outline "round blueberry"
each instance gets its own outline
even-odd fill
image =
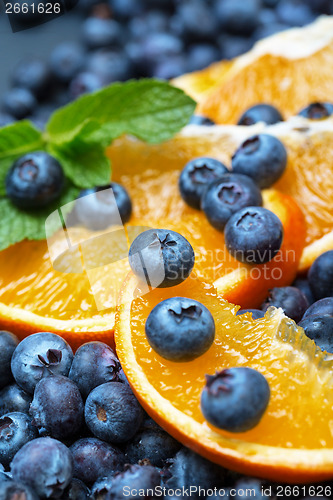
[[[83,36],[83,40],[86,46],[90,49],[97,49],[107,47],[118,44],[122,37],[122,31],[121,27],[118,22],[112,19],[108,19],[97,17],[92,16],[87,18],[83,23],[82,28]]]
[[[177,56],[171,56],[165,59],[163,59],[158,63],[156,65],[153,70],[148,76],[153,76],[157,78],[165,80],[169,80],[178,76],[182,75],[187,70],[186,59],[182,54]]]
[[[54,333],[42,332],[31,335],[22,340],[13,353],[11,364],[11,369],[15,380],[20,387],[29,393],[33,393],[36,385],[43,377],[51,374],[67,376],[69,372],[73,359],[73,353],[68,343],[62,338]]]
[[[261,134],[252,137],[243,142],[233,155],[232,160],[232,168],[235,173],[243,174],[249,176],[261,189],[268,188],[278,180],[284,172],[287,164],[287,153],[285,148],[281,141],[273,136],[265,134]]]
[[[124,187],[117,183],[113,182],[108,185],[82,190],[76,203],[74,209],[77,220],[83,225],[91,230],[103,230],[110,226],[124,224],[129,221],[132,211],[132,204],[128,193]]]
[[[247,37],[243,36],[233,35],[222,35],[219,39],[219,46],[220,44],[222,54],[224,59],[228,59],[229,60],[234,58],[244,53],[249,51],[253,46],[253,42],[252,38]]]
[[[245,175],[228,173],[224,175],[219,179],[211,183],[206,190],[202,198],[201,206],[210,224],[218,230],[223,231],[226,223],[233,214],[242,208],[250,206],[262,206],[262,200],[261,191],[251,179]]]
[[[4,94],[2,106],[4,111],[18,120],[23,119],[31,115],[37,106],[37,102],[33,94],[29,90],[22,88],[14,88]]]
[[[147,429],[136,434],[132,440],[128,444],[126,448],[126,458],[129,463],[134,464],[147,458],[151,464],[158,467],[164,467],[166,460],[174,456],[181,446],[177,441],[168,434],[162,430]]]
[[[133,437],[140,427],[143,417],[143,411],[130,388],[126,385],[119,382],[112,382],[100,385],[93,390],[89,395],[86,401],[85,408],[85,420],[88,427],[93,434],[98,438],[108,442],[117,444],[127,442]]]
[[[50,63],[51,69],[54,75],[60,82],[67,83],[71,81],[74,77],[77,74],[81,71],[85,63],[85,55],[83,50],[79,44],[72,42],[64,42],[55,47],[55,48],[52,52],[50,58]]]
[[[308,5],[305,5],[305,2],[292,1],[288,0],[279,0],[276,9],[279,18],[282,22],[287,24],[291,26],[303,26],[313,21],[315,17]]]
[[[37,384],[35,388],[33,400],[30,409],[30,414],[33,419],[33,423],[39,430],[41,434],[48,435],[57,439],[64,439],[69,437],[78,433],[83,422],[84,410],[84,406],[79,389],[75,383],[66,377],[59,375],[53,375],[41,379]]]
[[[298,114],[308,119],[315,120],[325,119],[333,114],[333,104],[331,103],[320,102],[316,102],[314,103],[313,103],[301,110]]]
[[[171,20],[173,31],[184,38],[186,42],[196,41],[213,42],[218,34],[218,22],[213,8],[206,4],[208,2],[194,1],[190,1],[186,2],[178,2],[178,3],[175,15]]]
[[[216,11],[218,19],[219,19],[221,28],[226,31],[233,34],[238,34],[243,36],[247,36],[253,33],[259,22],[259,14],[260,4],[258,0],[248,0],[245,2],[242,0],[222,0],[217,3]]]
[[[57,160],[43,151],[27,154],[16,160],[8,172],[6,178],[6,189],[7,195],[12,202],[20,208],[27,209],[40,208],[48,205],[59,198],[64,186],[64,174],[61,166]]]
[[[270,290],[268,296],[261,306],[262,310],[265,311],[271,306],[278,308],[282,308],[285,314],[296,322],[300,321],[309,305],[306,296],[298,288],[290,286],[284,287],[276,287]]]
[[[9,332],[5,331],[0,331],[0,389],[4,388],[4,387],[10,383],[13,379],[11,372],[11,359],[14,351],[17,346],[19,341],[15,335]],[[1,400],[0,403],[1,406]]]
[[[184,281],[190,274],[193,268],[195,258],[193,249],[189,242],[182,236],[178,233],[167,229],[151,229],[145,231],[136,237],[132,243],[129,252],[129,261],[131,269],[138,278],[146,282],[153,287],[159,287],[163,288],[177,285]]]
[[[312,293],[309,282],[306,278],[297,278],[292,285],[302,291],[306,297],[309,305],[313,304],[315,300]]]
[[[333,318],[333,297],[327,297],[314,302],[305,312],[303,318],[317,316],[332,316]]]
[[[41,498],[59,498],[69,484],[72,478],[73,468],[72,459],[70,451],[65,445],[58,441],[49,437],[41,437],[33,440],[24,445],[16,454],[11,464],[11,470],[14,480],[21,482],[32,488]]]
[[[195,114],[190,118],[189,124],[204,126],[211,126],[215,125],[215,122],[206,116]]]
[[[200,157],[188,162],[183,169],[179,178],[179,188],[181,196],[187,204],[195,208],[200,208],[201,200],[204,193],[208,185],[212,182],[220,178],[229,171],[226,166],[216,159],[204,157]]]
[[[114,16],[122,21],[126,21],[130,18],[141,14],[145,6],[145,2],[141,0],[109,0],[109,3]]]
[[[28,413],[30,405],[32,401],[32,395],[26,392],[14,383],[3,388],[0,392],[0,416],[7,413],[15,412],[19,412]]]
[[[73,478],[71,482],[65,491],[61,498],[61,500],[92,500],[92,497],[90,495],[90,491],[86,485],[80,480],[76,478]]]
[[[245,126],[249,126],[259,122],[263,122],[267,124],[274,124],[283,121],[283,117],[277,108],[269,104],[257,104],[247,109],[241,116],[237,124]]]
[[[212,376],[206,376],[207,381],[201,396],[201,408],[204,416],[208,422],[218,428],[231,432],[245,432],[256,426],[260,421],[268,405],[270,397],[270,389],[265,377],[256,370],[246,367],[238,367],[224,370]]]
[[[32,92],[35,96],[40,97],[44,95],[48,89],[50,82],[50,72],[47,64],[42,60],[36,57],[30,57],[22,60],[16,65],[13,71],[11,79],[13,86],[16,87],[24,88]]]
[[[210,65],[214,62],[220,60],[220,51],[214,45],[207,43],[199,43],[189,47],[187,54],[187,61],[188,71],[190,72],[203,69]]]
[[[4,500],[39,500],[39,498],[35,492],[32,489],[25,485],[18,483],[14,481],[9,481],[7,482],[0,482],[0,498]]]
[[[159,470],[150,465],[131,465],[126,470],[115,475],[113,479],[109,499],[119,500],[126,496],[126,490],[131,492],[131,498],[138,500],[143,497],[142,492],[146,498],[149,498],[149,493],[159,486],[161,482],[161,478]]]
[[[69,378],[77,384],[83,397],[86,398],[94,388],[104,383],[116,381],[118,380],[118,373],[120,369],[120,364],[112,349],[107,344],[97,341],[93,341],[82,345],[76,352],[74,358],[69,374]]]
[[[233,257],[243,263],[256,264],[262,264],[268,262],[274,258],[278,252],[281,246],[283,238],[283,227],[278,217],[272,212],[262,207],[247,207],[236,212],[228,221],[224,231],[226,247]]]
[[[82,438],[74,443],[70,449],[73,457],[74,469],[73,476],[83,481],[86,485],[90,486],[97,481],[98,478],[107,476],[113,472],[120,471],[123,467],[125,460],[123,453],[117,448],[105,442],[95,438]]]
[[[247,313],[251,313],[252,315],[253,320],[255,320],[263,318],[265,316],[265,312],[261,310],[255,309],[239,309],[236,314],[238,316]]]
[[[215,325],[213,317],[209,310],[201,303],[192,299],[181,297],[173,297],[163,301],[156,305],[150,313],[146,321],[145,328],[145,332],[149,343],[154,350],[161,356],[169,360],[177,362],[190,361],[204,354],[211,346],[214,340],[215,334]]]
[[[17,452],[28,442],[38,437],[37,429],[31,425],[31,420],[27,414],[18,412],[13,412],[1,416],[0,421],[0,462],[7,468]]]
[[[333,297],[333,249],[322,254],[315,260],[310,269],[308,274],[308,278],[311,289],[316,300],[327,297]]]
[[[116,81],[125,81],[133,76],[133,71],[132,64],[128,56],[122,51],[111,49],[100,49],[93,52],[88,58],[86,66],[86,71],[94,73],[100,76],[104,84],[106,85]]]
[[[96,91],[102,88],[103,82],[100,76],[96,74],[89,72],[82,72],[75,76],[73,80],[71,81],[69,90],[72,98],[75,99],[86,93],[91,93]]]
[[[0,111],[0,128],[4,127],[11,124],[15,122],[15,118],[12,116],[6,113],[4,113]]]
[[[303,328],[306,335],[311,339],[324,351],[331,353],[333,353],[333,316],[310,316],[305,318],[304,318],[299,322],[299,326]]]

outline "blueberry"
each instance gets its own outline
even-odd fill
[[[333,249],[322,254],[315,260],[310,269],[308,275],[309,284],[314,296],[316,300],[327,297],[333,297]]]
[[[96,482],[95,482],[91,488],[91,500],[106,500],[110,498],[110,492],[112,487],[113,481],[113,479],[116,473],[112,473],[105,477],[99,477]]]
[[[263,122],[267,124],[274,124],[283,121],[283,117],[277,108],[269,104],[257,104],[247,109],[242,115],[239,120],[237,124],[240,125],[249,126],[259,122]]]
[[[299,322],[299,326],[303,328],[306,335],[311,339],[324,351],[331,353],[333,353],[333,316],[310,316],[305,318],[304,318]]]
[[[0,485],[4,482],[12,482],[12,478],[10,473],[9,472],[5,472],[4,466],[1,463],[0,465]]]
[[[235,173],[247,175],[252,178],[255,183],[262,189],[270,187],[273,184],[281,177],[285,170],[287,163],[287,152],[280,140],[270,135],[262,134],[251,137],[243,142],[233,155],[232,160],[232,168]]]
[[[26,413],[13,412],[1,416],[0,421],[0,462],[6,467],[8,467],[11,461],[22,446],[28,442],[38,437],[38,433],[35,427],[31,426],[31,420]]]
[[[319,300],[313,303],[305,312],[303,318],[317,316],[332,316],[333,318],[333,297],[328,297]]]
[[[132,17],[136,16],[141,14],[145,6],[145,2],[141,0],[109,0],[109,4],[113,13],[115,17],[123,21],[125,21]]]
[[[73,478],[71,482],[61,498],[61,500],[91,500],[90,491],[86,485],[80,480],[76,478]]]
[[[78,433],[83,422],[84,406],[79,389],[75,383],[66,377],[59,374],[40,379],[35,388],[33,400],[30,409],[30,414],[33,419],[33,424],[45,435],[49,435],[57,439],[64,439],[69,437]]]
[[[17,384],[14,383],[3,388],[0,392],[0,416],[7,413],[15,412],[19,412],[28,413],[30,405],[32,401],[32,396],[19,387]]]
[[[68,343],[62,338],[54,333],[42,332],[31,335],[22,340],[15,350],[12,357],[11,366],[12,372],[15,380],[20,387],[29,393],[33,393],[36,385],[42,377],[52,374],[55,375],[62,375],[67,376],[69,372],[73,359],[73,353]]]
[[[169,29],[169,18],[164,12],[157,10],[156,11],[152,10],[153,11],[147,11],[143,16],[134,17],[130,20],[128,24],[128,28],[131,38],[135,40],[139,40],[142,39],[149,33],[167,32]]]
[[[251,313],[252,315],[253,320],[255,320],[263,318],[265,316],[265,312],[261,310],[255,309],[239,309],[236,314],[237,316],[240,315],[247,313]]]
[[[185,38],[186,42],[193,41],[214,41],[216,36],[218,33],[218,23],[213,9],[204,2],[200,1],[190,1],[186,2],[179,2],[179,4],[174,17],[171,22],[175,32]]]
[[[142,42],[141,47],[141,57],[140,62],[145,68],[150,68],[168,58],[181,55],[184,49],[183,43],[181,39],[171,33],[164,32],[160,33],[148,33]]]
[[[201,43],[190,46],[187,53],[187,62],[188,68],[186,69],[190,72],[203,69],[210,65],[214,62],[220,60],[221,57],[220,52],[215,46],[207,43]]]
[[[85,70],[89,72],[95,73],[100,76],[104,85],[117,81],[125,81],[133,76],[133,69],[132,64],[127,54],[121,51],[112,49],[100,49],[93,52],[88,59]]]
[[[112,19],[106,19],[92,16],[85,20],[82,26],[83,36],[83,40],[86,45],[89,49],[95,49],[107,47],[119,44],[119,42],[122,37],[122,31],[121,27],[118,22]]]
[[[101,230],[113,225],[117,225],[124,224],[129,221],[132,210],[132,204],[128,193],[124,187],[117,183],[113,182],[108,185],[82,190],[76,203],[74,208],[77,219],[83,225],[91,230]]]
[[[282,22],[291,26],[303,26],[313,21],[315,17],[310,8],[302,2],[298,0],[280,0],[276,8],[277,13],[279,18]]]
[[[220,23],[221,28],[229,33],[246,36],[251,35],[258,25],[259,19],[259,10],[260,6],[258,0],[248,0],[245,2],[242,0],[219,0],[216,9],[216,13]]]
[[[97,91],[103,87],[103,82],[100,76],[96,74],[89,72],[82,72],[75,76],[73,80],[71,81],[69,90],[72,98],[75,99],[86,93],[91,93]]]
[[[147,458],[151,464],[158,467],[163,467],[167,459],[172,457],[180,449],[181,445],[173,438],[168,434],[162,430],[147,429],[136,434],[132,440],[128,444],[126,448],[126,458],[130,463],[134,464]]]
[[[187,71],[187,64],[186,59],[183,54],[178,56],[172,56],[162,60],[158,63],[156,65],[150,74],[148,70],[149,76],[153,76],[160,79],[167,80],[174,78],[183,74]]]
[[[154,287],[159,287],[163,288],[177,285],[184,281],[190,274],[193,268],[195,258],[193,249],[189,242],[182,236],[178,233],[167,229],[151,229],[145,231],[138,235],[132,243],[129,252],[129,262],[132,270],[137,277]]]
[[[298,278],[294,281],[293,286],[296,287],[303,292],[306,297],[308,301],[309,305],[313,304],[315,300],[312,293],[309,282],[306,278]]]
[[[31,115],[37,106],[37,102],[33,94],[29,90],[22,88],[14,88],[4,94],[2,106],[4,112],[12,116],[18,120],[23,119]]]
[[[9,114],[0,112],[0,128],[4,127],[5,126],[9,125],[15,122],[15,118]]]
[[[181,196],[187,204],[195,208],[200,208],[201,200],[204,193],[208,185],[215,180],[221,178],[224,174],[228,173],[227,167],[222,163],[216,159],[204,157],[200,157],[190,161],[186,164],[181,173],[179,179],[179,187]]]
[[[24,445],[16,454],[11,464],[11,470],[14,480],[21,482],[32,488],[41,498],[59,498],[71,481],[73,470],[72,459],[70,451],[65,445],[58,441],[49,437],[41,437],[33,440]]]
[[[268,296],[264,302],[261,307],[264,312],[271,306],[278,308],[282,308],[285,314],[296,322],[300,321],[309,305],[306,296],[298,288],[290,286],[284,287],[276,287],[270,290]]]
[[[262,206],[262,200],[261,191],[251,179],[245,175],[228,173],[224,175],[219,179],[211,183],[207,188],[202,198],[201,206],[210,224],[219,231],[223,231],[226,223],[233,214],[242,208],[250,206]]]
[[[13,86],[27,89],[37,97],[44,96],[49,87],[50,81],[50,73],[47,63],[36,57],[29,57],[31,58],[26,58],[20,61],[15,67],[12,74],[11,79]]]
[[[254,40],[256,41],[267,37],[275,34],[284,30],[289,29],[289,26],[280,22],[274,22],[276,23],[271,23],[264,25],[258,27],[255,32],[253,36]]]
[[[4,388],[4,387],[10,383],[13,379],[11,372],[11,359],[14,351],[17,346],[19,341],[15,335],[9,332],[5,331],[0,331],[0,389]]]
[[[0,482],[0,498],[3,500],[39,500],[39,498],[33,490],[27,486],[13,481],[7,482]]]
[[[143,495],[146,499],[150,497],[149,492],[160,486],[161,478],[158,469],[150,465],[131,465],[126,470],[115,475],[113,479],[110,491],[110,495],[108,498],[115,500],[120,500],[127,497],[130,492],[131,494],[131,498],[139,500]]]
[[[206,385],[202,392],[201,399],[201,408],[204,416],[208,422],[218,428],[231,432],[245,432],[258,425],[268,405],[270,397],[270,389],[265,377],[256,370],[246,367],[238,367],[223,370],[213,376],[206,376]]]
[[[190,361],[205,353],[211,346],[214,340],[215,334],[215,325],[214,320],[209,310],[201,303],[192,299],[181,297],[173,297],[163,301],[156,305],[150,313],[146,321],[145,327],[145,331],[148,341],[151,346],[158,354],[166,359],[176,362]]]
[[[272,212],[262,207],[247,207],[236,212],[228,221],[224,231],[226,247],[233,257],[243,263],[256,264],[260,264],[268,262],[274,258],[278,252],[281,246],[283,238],[283,227],[278,217]]]
[[[211,126],[215,125],[215,122],[209,118],[205,116],[201,115],[194,114],[191,118],[189,124],[204,126]]]
[[[242,477],[241,479],[237,480],[234,486],[234,490],[236,490],[235,500],[244,500],[244,492],[251,492],[251,496],[252,496],[258,500],[263,500],[271,498],[263,493],[264,486],[264,482],[259,479],[251,477]]]
[[[74,467],[74,471],[73,476],[81,480],[87,485],[89,486],[96,482],[98,478],[106,476],[116,471],[120,471],[123,467],[125,460],[123,453],[117,448],[105,442],[95,438],[84,438],[75,442],[70,449],[73,457]]]
[[[93,434],[98,438],[111,443],[123,443],[130,440],[138,430],[141,424],[143,417],[143,411],[130,388],[126,385],[119,382],[110,382],[98,386],[88,396],[85,406],[85,420],[88,427]]]
[[[325,119],[333,114],[333,105],[332,103],[322,102],[316,102],[309,105],[300,111],[298,114],[308,119],[315,120]]]
[[[85,63],[85,55],[83,50],[80,45],[73,42],[64,42],[55,47],[55,48],[52,52],[50,58],[50,63],[51,69],[54,75],[60,82],[69,83],[74,77],[77,74],[81,71]]]
[[[20,208],[26,209],[39,208],[46,206],[58,199],[60,196],[64,186],[64,174],[61,166],[57,160],[45,152],[41,151],[27,154],[16,160],[8,172],[6,178],[6,189],[7,195],[14,204]]]
[[[218,41],[223,58],[229,60],[249,51],[253,45],[253,40],[250,38],[242,36],[228,35],[228,36],[224,34],[219,37]]]

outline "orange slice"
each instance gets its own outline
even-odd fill
[[[313,482],[333,477],[332,387],[333,379],[333,367],[332,356],[321,352],[296,324],[284,315],[281,309],[270,308],[262,320],[253,321],[250,316],[235,316],[237,308],[218,297],[214,289],[193,276],[180,285],[167,289],[156,289],[140,297],[141,285],[131,273],[124,285],[116,318],[115,339],[118,356],[134,392],[145,409],[164,429],[187,446],[214,462],[242,473],[285,482]],[[205,420],[200,409],[200,395],[205,383],[205,374],[214,374],[216,370],[235,366],[248,366],[257,369],[266,377],[271,389],[270,403],[259,425],[248,432],[233,434],[211,427]],[[144,330],[145,320],[154,306],[161,301],[172,296],[184,296],[198,300],[210,309],[214,317],[217,331],[213,346],[203,355],[190,362],[175,363],[164,359],[154,352],[147,342]]]

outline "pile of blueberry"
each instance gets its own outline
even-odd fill
[[[82,17],[82,38],[75,43],[65,41],[55,47],[47,62],[34,57],[19,61],[11,75],[11,88],[1,99],[0,127],[12,121],[30,117],[38,127],[43,128],[52,111],[84,93],[94,91],[109,83],[135,78],[155,76],[164,79],[169,79],[189,71],[201,69],[218,60],[232,58],[250,49],[257,40],[292,26],[302,26],[313,21],[319,14],[333,14],[331,0],[135,0],[80,0],[74,10]]]

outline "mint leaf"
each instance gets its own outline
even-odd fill
[[[34,151],[44,149],[44,141],[41,132],[37,129],[28,121],[20,121],[0,129],[0,195],[5,195],[5,178],[11,165],[16,159],[25,154]]]
[[[95,93],[83,96],[74,102],[55,112],[47,125],[47,131],[50,143],[59,144],[70,142],[76,137],[80,136],[85,142],[106,143],[123,134],[130,134],[150,143],[157,143],[169,139],[184,126],[188,123],[190,116],[194,113],[195,102],[182,91],[163,81],[144,79],[139,81],[130,81],[123,83],[116,83]]]

